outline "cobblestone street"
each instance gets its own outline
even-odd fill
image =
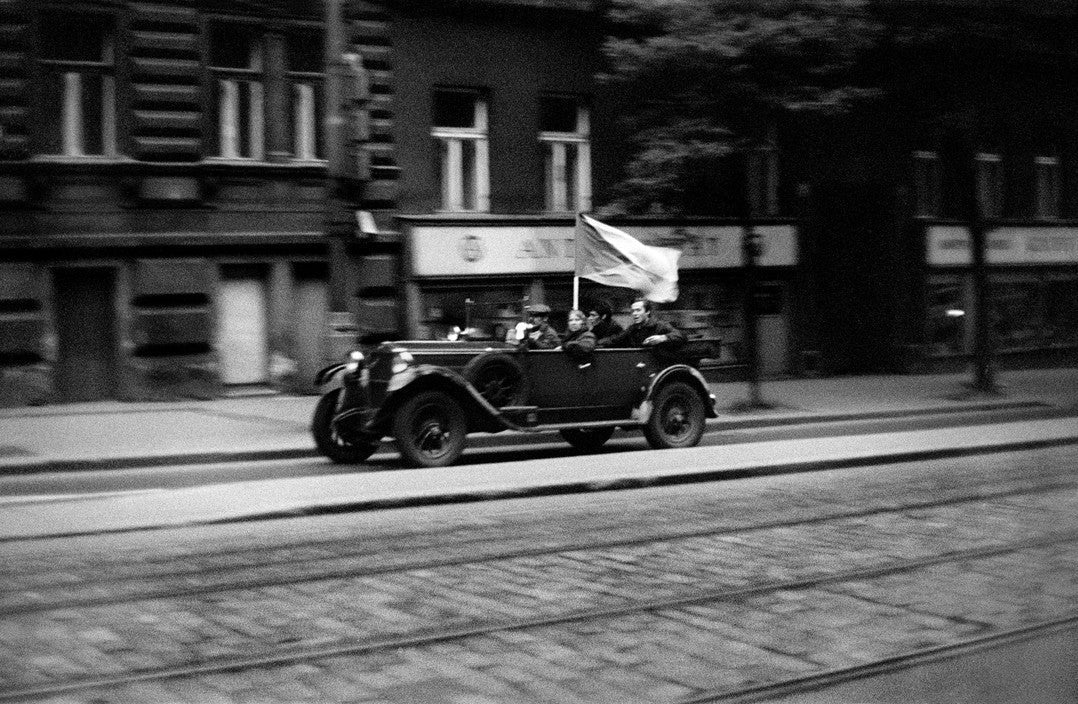
[[[637,701],[660,702],[709,696],[892,657],[1065,617],[1078,612],[1078,487],[1071,473],[1078,451],[1071,447],[939,462],[583,497],[507,502],[502,506],[388,512],[347,521],[343,516],[110,538],[108,549],[87,539],[45,543],[43,552],[5,543],[0,626],[2,690],[50,701]],[[49,688],[67,683],[79,688],[65,694]]]

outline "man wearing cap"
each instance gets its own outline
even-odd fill
[[[559,335],[549,323],[550,307],[544,304],[534,304],[528,307],[529,326],[524,329],[521,344],[528,349],[554,349],[561,345],[561,341]]]

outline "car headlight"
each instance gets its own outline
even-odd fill
[[[346,366],[346,372],[353,373],[360,369],[365,359],[363,353],[359,351],[352,351],[349,356],[349,361]]]
[[[412,364],[414,360],[413,356],[409,352],[402,350],[398,350],[392,360],[391,370],[393,374],[399,374],[405,372]]]

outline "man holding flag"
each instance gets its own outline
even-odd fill
[[[574,287],[574,307],[578,296],[578,279],[582,277],[607,285],[635,289],[641,296],[631,305],[633,324],[626,330],[601,342],[602,347],[661,346],[668,349],[677,347],[685,342],[685,335],[669,324],[652,318],[652,302],[674,301],[678,296],[678,275],[677,268],[680,250],[645,245],[626,233],[579,213],[575,235],[576,253]]]

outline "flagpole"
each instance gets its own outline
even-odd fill
[[[580,213],[578,210],[576,217],[574,231],[574,269],[573,286],[572,309],[579,309],[579,276],[576,275],[577,270],[577,255],[578,231],[580,224]]]

